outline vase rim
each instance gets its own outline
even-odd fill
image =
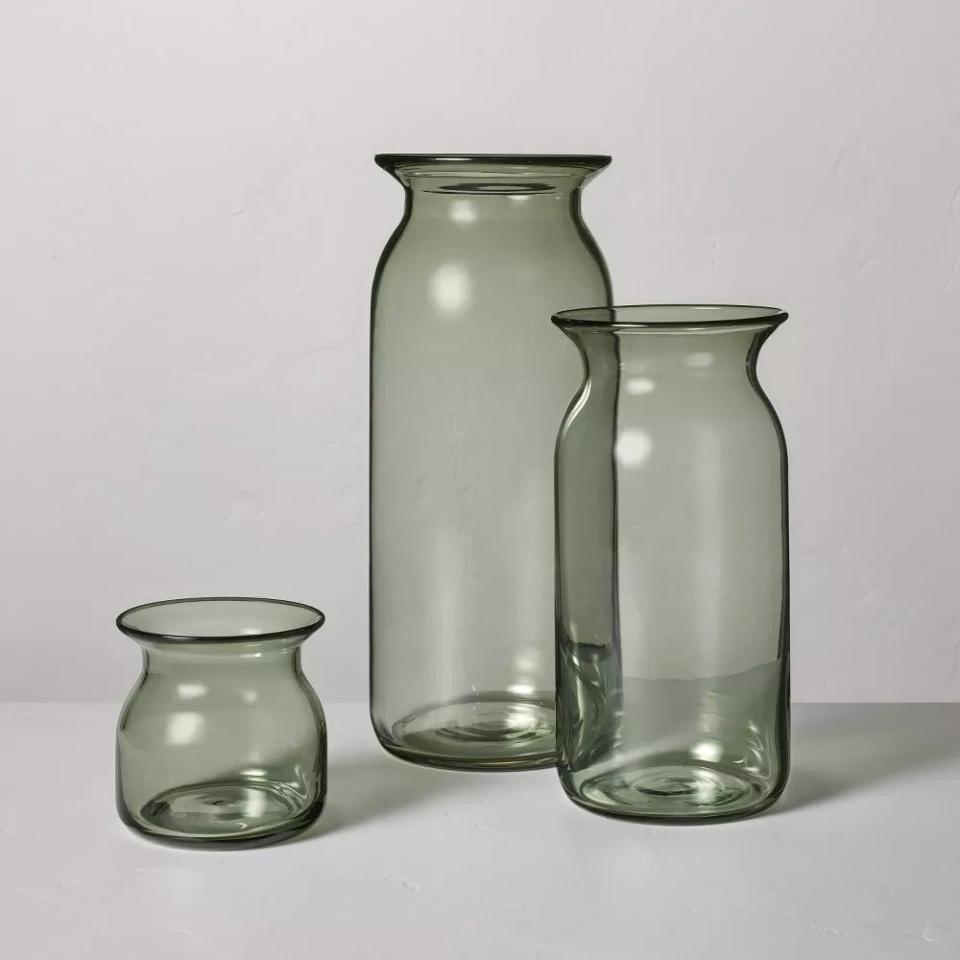
[[[319,609],[299,602],[260,597],[216,596],[181,598],[151,602],[129,608],[118,615],[116,625],[120,631],[134,639],[157,642],[202,644],[207,643],[258,642],[308,636],[323,625],[326,617]],[[217,628],[199,625],[185,630],[190,618],[176,617],[175,607],[182,607],[201,618],[219,612],[224,626]],[[168,612],[175,615],[166,619],[161,615]],[[256,626],[257,614],[264,625]],[[230,606],[247,609],[229,610]]]
[[[485,167],[491,167],[499,174],[505,173],[504,167],[555,167],[561,170],[568,168],[589,172],[601,170],[612,162],[611,156],[599,154],[569,154],[447,153],[378,153],[374,158],[376,164],[389,172],[415,167],[429,167],[445,174],[451,167],[464,166],[473,171]]]
[[[563,329],[593,329],[626,331],[630,330],[641,331],[648,330],[681,332],[686,330],[697,331],[744,329],[763,329],[776,327],[788,318],[788,314],[778,307],[734,304],[671,304],[634,304],[577,308],[560,311],[552,316],[553,323]]]

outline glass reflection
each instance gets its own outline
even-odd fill
[[[461,265],[454,263],[447,263],[437,268],[430,278],[429,291],[430,299],[439,312],[453,314],[465,311],[472,304],[472,287],[469,275]]]
[[[172,746],[185,746],[200,741],[204,724],[204,716],[197,712],[179,712],[169,715],[166,719],[165,743]]]
[[[615,450],[616,459],[622,467],[636,469],[643,465],[649,458],[653,448],[653,442],[648,433],[639,429],[623,429],[617,440]]]
[[[477,220],[477,212],[476,207],[473,201],[468,199],[461,199],[452,202],[449,207],[448,214],[450,220],[459,225],[467,225],[473,223]]]

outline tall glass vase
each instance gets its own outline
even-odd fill
[[[783,791],[788,771],[788,589],[786,448],[779,422],[755,375],[759,348],[786,316],[774,308],[718,306],[641,306],[563,311],[553,320],[579,349],[587,375],[562,424],[556,448],[558,764],[562,785],[577,803],[600,812],[655,819],[702,820],[743,816],[765,808]]]
[[[610,160],[601,156],[457,156],[379,155],[375,161],[403,185],[406,210],[378,265],[372,296],[371,443],[371,692],[373,725],[384,748],[411,761],[460,768],[524,768],[555,762],[555,672],[553,646],[553,551],[552,450],[557,418],[579,379],[576,361],[544,320],[565,305],[610,302],[610,284],[602,256],[579,215],[582,186]]]

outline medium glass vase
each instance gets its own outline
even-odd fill
[[[556,448],[558,764],[562,785],[574,801],[597,812],[653,819],[707,820],[745,816],[770,805],[783,790],[788,772],[788,588],[786,447],[779,421],[756,376],[757,352],[787,315],[773,308],[724,306],[636,306],[563,311],[553,320],[580,350],[586,377],[562,424]]]
[[[553,550],[552,451],[557,415],[580,379],[575,357],[557,339],[546,318],[567,304],[610,303],[610,283],[601,254],[579,215],[582,186],[610,161],[604,156],[461,156],[379,155],[375,161],[403,184],[406,210],[377,267],[372,300],[371,501],[371,713],[376,732],[385,749],[412,761],[459,768],[525,768],[555,762],[555,672],[553,650]]]
[[[305,828],[321,814],[326,790],[326,727],[320,702],[300,669],[300,645],[324,623],[321,611],[302,604],[255,598],[199,598],[147,604],[122,613],[116,621],[120,630],[138,642],[143,651],[143,673],[124,703],[117,730],[117,806],[123,822],[152,838],[194,845],[257,845],[281,840]]]

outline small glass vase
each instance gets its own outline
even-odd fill
[[[609,278],[600,252],[580,215],[583,186],[611,161],[607,156],[389,155],[375,159],[405,187],[405,212],[377,267],[372,302],[371,419],[371,715],[378,738],[387,750],[408,760],[452,768],[516,770],[555,763],[555,675],[553,651],[553,563],[552,454],[557,415],[577,385],[577,361],[543,320],[565,304],[610,303]]]
[[[118,628],[142,647],[144,672],[123,705],[117,731],[117,807],[123,822],[152,838],[202,845],[256,845],[282,840],[310,825],[322,811],[326,788],[326,728],[321,704],[300,668],[300,645],[324,623],[321,611],[299,603],[253,598],[198,598],[151,603],[127,610],[116,619]]]
[[[778,419],[756,378],[757,351],[787,315],[774,308],[722,306],[633,306],[570,310],[555,315],[554,322],[578,347],[587,375],[563,422],[556,447],[558,764],[562,785],[575,802],[598,812],[651,819],[710,820],[750,815],[770,805],[784,789],[788,771],[788,587],[786,446]]]

